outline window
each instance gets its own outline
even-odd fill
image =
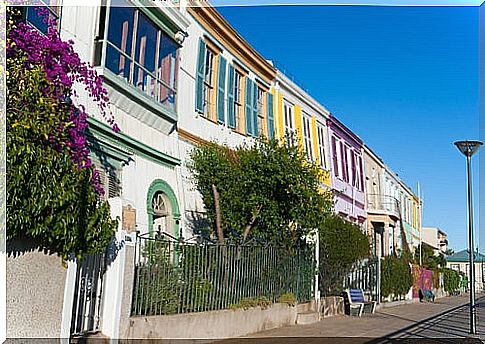
[[[29,24],[33,26],[46,35],[48,26],[47,20],[53,20],[57,22],[58,28],[60,24],[59,19],[61,11],[61,0],[39,0],[35,3],[40,3],[40,6],[29,6],[25,7],[24,11],[24,15],[25,21]]]
[[[235,130],[242,133],[242,123],[244,119],[243,114],[243,92],[242,88],[244,83],[244,79],[243,75],[239,72],[235,70],[234,79],[234,110],[236,121],[236,125]]]
[[[205,57],[204,78],[204,116],[208,118],[212,118],[213,111],[214,107],[214,103],[213,101],[214,97],[215,73],[215,66],[214,68],[215,60],[215,53],[207,48]]]
[[[332,153],[333,167],[336,178],[341,176],[340,172],[341,170],[339,167],[340,161],[339,156],[340,158],[340,141],[334,136],[332,136]]]
[[[458,264],[451,264],[451,269],[455,270],[456,271],[460,271],[460,265]]]
[[[293,107],[291,104],[286,101],[285,100],[283,105],[284,111],[284,125],[285,135],[288,133],[293,133],[294,129],[294,124]]]
[[[352,185],[357,189],[363,191],[363,187],[362,168],[362,159],[360,155],[354,150],[352,150],[351,153],[351,161],[352,167],[351,165],[352,173]]]
[[[345,182],[349,182],[348,157],[349,151],[349,149],[347,145],[346,146],[342,140],[340,143],[341,168],[342,172],[342,178]]]
[[[319,123],[317,125],[318,146],[320,161],[320,166],[325,169],[327,168],[326,156],[325,143],[325,127]]]
[[[307,114],[303,114],[302,119],[303,117],[303,138],[304,148],[307,160],[309,161],[313,161],[314,159],[312,148],[311,127],[311,119],[309,115]]]
[[[114,166],[105,160],[105,156],[98,157],[97,155],[91,157],[92,163],[95,168],[99,174],[101,186],[103,186],[104,194],[101,198],[105,200],[109,198],[121,196],[121,169]],[[103,160],[103,162],[100,161]]]
[[[360,176],[360,190],[363,191],[364,191],[364,179],[363,164],[363,160],[361,155],[359,155],[358,158],[358,169]]]
[[[139,10],[131,6],[123,7],[113,7],[109,9],[109,18],[106,46],[105,67],[161,104],[165,108],[175,112],[177,71],[178,67],[177,57],[178,44]],[[96,65],[101,63],[98,51]]]
[[[258,127],[260,135],[265,135],[266,137],[267,129],[265,117],[265,107],[266,103],[264,99],[265,99],[265,95],[266,93],[261,87],[257,87],[257,115]]]

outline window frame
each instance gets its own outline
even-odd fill
[[[242,69],[235,63],[233,63],[234,71],[234,84],[232,85],[234,94],[234,113],[236,121],[235,129],[233,128],[234,131],[242,135],[246,135],[245,130],[245,108],[246,84],[247,72]],[[236,88],[237,80],[239,78],[239,88]],[[236,99],[236,94],[240,95],[239,96],[239,100]]]
[[[332,159],[334,166],[334,175],[338,178],[342,180],[342,167],[341,169],[342,164],[341,157],[342,159],[341,150],[341,141],[340,139],[337,135],[333,134],[331,140],[332,138],[332,145],[333,155]]]
[[[326,137],[325,130],[326,127],[321,123],[317,121],[317,133],[318,149],[320,161],[320,166],[325,169],[328,169],[327,162],[326,152],[325,137]]]
[[[216,82],[216,76],[218,72],[217,67],[218,54],[212,48],[208,46],[206,41],[206,48],[204,60],[204,70],[203,91],[204,95],[203,99],[204,101],[203,106],[204,110],[203,115],[204,117],[209,119],[214,120],[216,107],[216,88],[215,84]],[[211,58],[211,62],[208,66],[208,60],[209,56]],[[209,78],[206,77],[209,75]]]
[[[30,21],[28,18],[30,11],[36,12],[36,8],[44,8],[48,10],[49,14],[49,18],[56,20],[57,25],[57,29],[60,33],[61,26],[62,6],[62,0],[59,0],[59,4],[53,5],[49,4],[43,0],[38,1],[42,4],[37,5],[27,6],[21,9],[23,21],[44,35],[47,33],[43,32],[35,23]]]
[[[179,69],[180,49],[181,45],[175,41],[174,35],[161,20],[156,18],[155,15],[145,8],[132,6],[126,6],[133,9],[133,15],[131,33],[128,30],[127,40],[131,40],[131,47],[124,50],[130,50],[129,54],[118,47],[116,44],[109,40],[109,33],[112,13],[112,9],[120,6],[112,6],[109,1],[105,8],[105,14],[102,8],[100,19],[97,25],[97,34],[95,34],[95,43],[93,65],[105,69],[105,73],[108,78],[112,78],[121,79],[120,84],[124,88],[123,82],[131,89],[135,89],[138,94],[142,95],[163,109],[169,112],[170,117],[175,116],[178,102],[178,87]],[[155,62],[154,71],[150,71],[143,65],[139,63],[137,55],[137,48],[141,42],[137,41],[139,17],[143,16],[148,23],[155,28],[157,35],[155,50]],[[173,80],[169,80],[169,84],[164,80],[161,69],[160,52],[163,48],[162,45],[162,37],[172,43],[173,51],[166,56],[175,55],[170,69],[173,71]],[[124,59],[129,65],[128,72],[129,76],[121,75],[110,69],[108,65],[108,55],[110,49]],[[136,68],[145,80],[147,74],[154,80],[154,96],[148,93],[149,87],[146,85],[146,90],[140,89],[135,78]],[[172,99],[165,103],[161,98],[162,93],[168,93]],[[153,106],[148,103],[146,105]],[[131,3],[127,0],[126,3]]]
[[[313,149],[312,135],[311,128],[311,118],[312,118],[308,113],[304,112],[302,114],[302,132],[303,144],[305,152],[306,157],[309,162],[313,162],[315,159]]]
[[[267,100],[266,102],[267,94],[267,89],[258,83],[255,83],[255,87],[257,87],[257,118],[259,134],[267,137],[268,132],[267,127]]]
[[[291,135],[295,133],[295,128],[294,109],[294,105],[287,100],[283,98],[283,123],[284,131],[283,135],[285,136],[289,133]],[[288,122],[289,119],[289,124]]]

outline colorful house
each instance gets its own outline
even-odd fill
[[[274,135],[274,107],[272,87],[276,72],[275,68],[244,40],[212,6],[193,6],[180,9],[188,17],[189,24],[183,50],[180,55],[178,90],[185,95],[185,101],[179,104],[180,117],[175,131],[178,135],[180,158],[184,163],[190,159],[190,152],[197,144],[212,141],[234,147],[251,142],[262,135],[272,139]],[[181,168],[181,180],[184,196],[182,233],[185,238],[191,237],[197,230],[196,226],[199,222],[193,220],[204,216],[204,208],[201,196],[195,188],[191,174],[183,162]]]
[[[296,137],[298,143],[305,154],[308,161],[318,164],[321,168],[322,174],[322,189],[329,189],[331,186],[330,171],[330,153],[328,141],[328,127],[327,122],[329,118],[330,114],[326,108],[320,104],[305,91],[288,77],[278,70],[275,81],[274,93],[275,105],[274,109],[275,117],[275,129],[276,137],[283,143],[285,135],[293,133]]]
[[[331,158],[330,160],[332,187],[335,197],[335,212],[339,215],[361,226],[365,226],[367,215],[365,209],[365,195],[364,172],[362,152],[362,147],[363,143],[361,139],[334,116],[330,115],[328,122]]]
[[[404,233],[408,246],[412,252],[419,246],[420,241],[421,219],[421,210],[422,203],[418,197],[414,193],[382,160],[371,148],[364,144],[363,148],[366,191],[367,230],[370,237],[373,249],[373,253],[377,256],[385,256],[403,249],[402,244],[403,244],[402,235]]]

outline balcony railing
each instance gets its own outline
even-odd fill
[[[377,194],[367,194],[367,209],[370,211],[375,211],[382,212],[394,215],[399,217],[400,215],[399,201],[395,197]]]

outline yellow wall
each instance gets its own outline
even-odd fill
[[[298,142],[300,149],[303,149],[302,123],[302,119],[301,108],[299,105],[294,105],[294,114],[295,126],[296,134]]]

